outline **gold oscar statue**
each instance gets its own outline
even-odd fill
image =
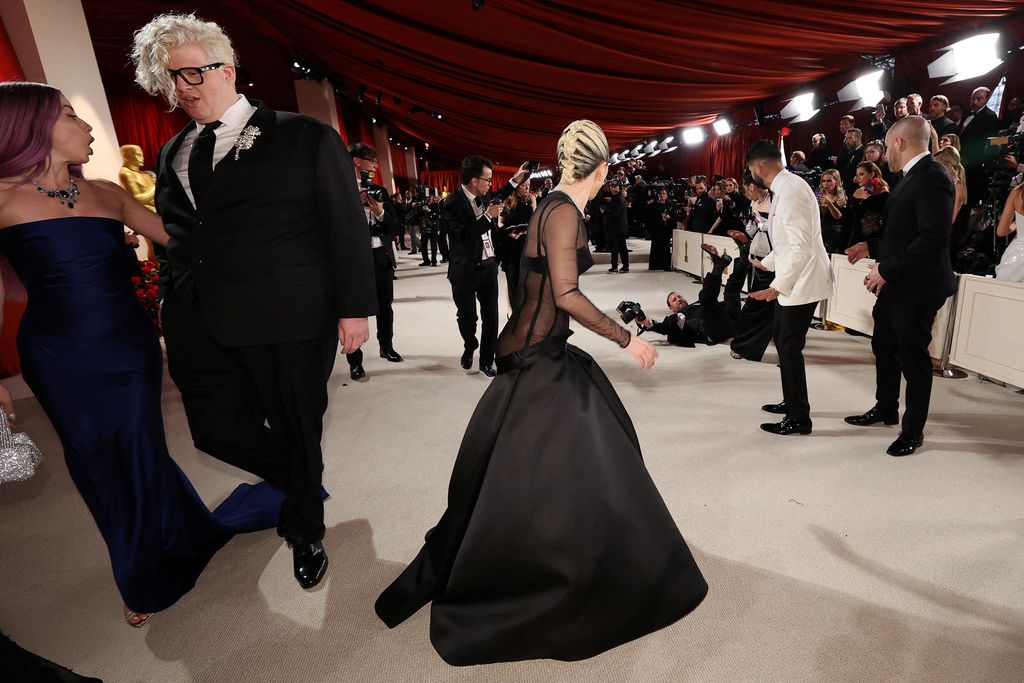
[[[152,175],[141,170],[144,160],[143,150],[137,145],[122,145],[120,149],[123,165],[119,173],[119,180],[122,187],[131,193],[139,203],[155,213],[155,194],[156,186],[155,179]],[[143,258],[153,258],[153,246],[149,239],[138,237],[145,248],[145,253],[139,255]]]

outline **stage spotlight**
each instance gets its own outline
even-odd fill
[[[644,154],[651,154],[655,149],[658,144],[656,140],[649,142],[643,149]]]
[[[615,165],[620,162],[619,161],[619,154],[617,153],[613,153],[615,154],[612,154],[609,160],[609,165]]]
[[[629,151],[632,158],[640,158],[645,155],[642,151],[643,144],[639,144]]]
[[[714,121],[713,127],[716,134],[720,136],[728,135],[730,133],[732,128],[730,122],[725,118],[720,116]]]
[[[377,123],[377,119],[375,117],[371,117],[371,120],[372,124],[376,124]]]
[[[814,92],[808,92],[797,96],[790,101],[783,109],[781,113],[781,118],[790,118],[797,122],[807,121],[820,111],[814,107]]]
[[[851,111],[875,106],[884,96],[880,86],[881,80],[884,74],[884,70],[878,70],[855,79],[838,91],[839,102],[856,101]]]
[[[683,141],[685,145],[692,146],[700,144],[705,140],[705,134],[704,129],[698,126],[686,128],[683,131]]]
[[[927,66],[930,79],[949,77],[943,84],[947,84],[972,79],[987,73],[1004,62],[997,55],[997,45],[1000,37],[999,33],[989,33],[975,36],[958,42],[943,48],[947,52]]]

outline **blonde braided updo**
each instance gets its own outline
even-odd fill
[[[558,164],[562,173],[562,182],[570,184],[587,177],[596,170],[601,163],[609,161],[609,151],[608,144],[604,131],[594,122],[586,119],[574,121],[568,125],[560,136],[557,146]]]

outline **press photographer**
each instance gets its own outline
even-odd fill
[[[655,183],[653,188],[656,192],[656,199],[649,207],[647,218],[647,231],[651,240],[649,260],[649,270],[657,270],[672,271],[671,248],[673,231],[679,221],[685,219],[685,213],[682,206],[678,201],[670,200],[670,190],[674,188],[674,184],[662,183]]]
[[[636,302],[623,301],[617,308],[624,323],[635,321],[638,327],[637,335],[648,331],[665,335],[670,344],[686,347],[693,347],[698,343],[713,345],[723,342],[733,337],[740,308],[739,297],[745,275],[745,269],[736,269],[726,283],[724,303],[718,300],[722,285],[722,272],[733,261],[729,255],[719,255],[716,248],[710,245],[703,245],[703,249],[712,257],[713,269],[704,278],[703,286],[698,296],[698,303],[691,304],[678,292],[670,292],[666,301],[671,313],[660,322],[650,321]]]
[[[393,349],[393,319],[394,275],[396,266],[392,242],[398,231],[398,219],[391,200],[385,188],[374,183],[378,165],[376,149],[362,143],[357,143],[349,147],[358,183],[360,196],[371,235],[376,291],[379,308],[377,319],[377,335],[380,357],[390,362],[402,362],[403,358]],[[350,367],[350,376],[354,381],[365,377],[365,371],[362,366],[363,352],[359,349],[353,353],[345,355]]]

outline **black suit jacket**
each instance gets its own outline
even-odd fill
[[[490,220],[486,213],[477,218],[474,209],[464,190],[460,186],[447,197],[441,208],[441,222],[447,232],[449,243],[449,258],[448,280],[454,284],[460,284],[477,273],[477,267],[483,260],[483,235],[496,226],[496,222]],[[486,207],[495,198],[503,201],[509,197],[515,189],[510,181],[496,192],[489,192],[480,199]],[[492,244],[496,244],[494,234],[492,234]]]
[[[883,217],[884,226],[877,254],[872,254],[879,262],[878,270],[886,282],[879,296],[906,301],[932,301],[948,297],[954,290],[954,278],[951,266],[949,247],[952,229],[952,213],[955,192],[953,183],[946,169],[929,154],[915,164],[890,194]]]
[[[358,196],[352,162],[337,132],[320,122],[297,114],[276,112],[254,100],[257,110],[246,125],[260,129],[250,149],[231,151],[215,167],[211,187],[195,210],[171,165],[192,123],[166,144],[159,155],[156,204],[170,238],[167,251],[169,281],[164,301],[163,322],[167,336],[186,331],[194,300],[199,299],[213,336],[222,344],[235,347],[300,341],[336,334],[338,318],[375,316],[377,309],[368,225]]]
[[[961,142],[961,155],[964,167],[973,170],[981,166],[985,158],[985,152],[988,138],[995,135],[1000,129],[998,117],[989,107],[983,107],[966,128],[961,127],[958,132]]]
[[[695,303],[685,307],[682,311],[685,317],[685,323],[680,327],[678,317],[674,314],[667,316],[660,322],[652,322],[650,328],[653,332],[665,335],[670,344],[685,347],[695,347],[697,342],[707,343],[707,338],[701,334],[702,318],[701,303]]]

